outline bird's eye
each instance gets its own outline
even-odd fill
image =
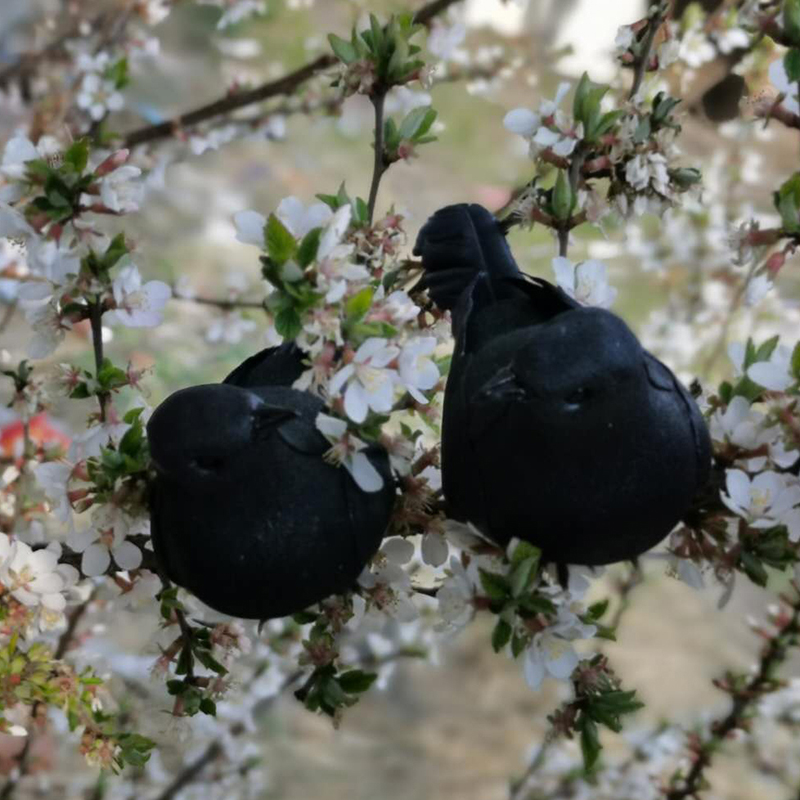
[[[564,401],[567,406],[572,408],[576,408],[590,399],[593,393],[588,387],[579,387],[564,397]]]
[[[201,455],[193,457],[191,461],[192,466],[204,472],[218,472],[224,467],[224,461],[220,456]]]

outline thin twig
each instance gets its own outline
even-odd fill
[[[291,95],[304,83],[337,63],[337,59],[331,54],[323,54],[293,72],[248,91],[233,93],[162,123],[143,127],[126,135],[124,141],[125,147],[131,148],[137,145],[172,136],[181,129],[273,97]],[[434,0],[418,10],[414,18],[415,22],[426,25],[435,17],[460,0]]]
[[[629,99],[633,99],[639,91],[649,64],[652,47],[656,36],[666,16],[666,10],[663,3],[659,3],[658,7],[648,22],[647,32],[640,51],[639,56],[634,65],[634,76],[632,86],[629,95]]]
[[[733,731],[745,727],[747,714],[754,703],[764,694],[779,686],[774,674],[777,668],[786,660],[790,647],[797,644],[797,636],[800,631],[800,594],[793,603],[791,617],[769,641],[762,653],[756,673],[742,689],[730,688],[732,703],[729,713],[722,719],[711,725],[711,734],[708,738],[693,749],[693,765],[679,787],[674,788],[665,795],[665,800],[684,800],[688,798],[696,798],[705,787],[705,771],[710,764],[713,754]]]
[[[370,97],[374,110],[375,125],[374,138],[374,153],[373,170],[368,203],[368,225],[372,224],[377,196],[381,179],[388,166],[386,162],[384,150],[384,108],[386,93],[386,89],[380,88]]]
[[[617,588],[619,599],[619,604],[608,626],[615,631],[619,626],[623,616],[630,606],[630,593],[644,581],[644,574],[638,563],[633,563],[630,571],[626,578],[617,584]]]
[[[230,310],[238,308],[264,309],[264,305],[263,301],[238,300],[231,300],[220,298],[192,297],[175,294],[173,289],[172,299],[186,302],[190,302],[203,305],[208,305],[220,308],[224,310]]]
[[[141,128],[126,135],[124,141],[125,147],[131,148],[137,145],[172,136],[182,129],[246,106],[274,97],[291,94],[305,82],[336,63],[335,56],[328,54],[324,54],[296,70],[278,79],[266,83],[251,90],[233,93],[165,122]]]
[[[96,370],[96,378],[99,374],[103,363],[104,357],[102,335],[102,317],[103,311],[101,303],[98,300],[90,305],[90,319]],[[97,394],[100,407],[100,423],[106,422],[106,407],[109,397],[109,393],[101,392]]]

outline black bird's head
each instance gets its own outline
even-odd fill
[[[147,429],[153,465],[159,473],[188,486],[202,486],[214,481],[225,481],[239,454],[252,445],[265,425],[276,421],[279,414],[256,394],[236,386],[224,384],[206,384],[187,388],[174,393],[160,404],[148,422]],[[294,416],[292,411],[284,411],[286,419]]]
[[[610,312],[594,308],[579,308],[555,316],[549,321],[534,328],[527,344],[516,353],[513,362],[513,370],[522,386],[534,396],[550,404],[553,411],[573,414],[604,402],[633,382],[644,377],[642,366],[642,349],[636,337],[622,320]]]

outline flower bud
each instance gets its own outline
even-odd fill
[[[568,221],[576,204],[576,198],[565,170],[560,170],[553,190],[552,199],[552,208],[555,218],[560,221]]]

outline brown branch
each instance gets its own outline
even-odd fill
[[[231,94],[167,121],[135,130],[126,135],[124,139],[124,146],[130,148],[137,145],[172,136],[181,129],[232,111],[273,97],[291,95],[305,82],[337,63],[337,59],[331,54],[324,54],[294,71],[280,78],[250,90]],[[418,10],[414,18],[416,22],[426,25],[436,16],[461,0],[434,0]]]
[[[210,305],[225,310],[232,310],[238,308],[247,308],[264,310],[264,301],[235,300],[229,300],[221,298],[193,297],[174,294],[174,286],[172,299],[204,305]]]
[[[711,725],[711,735],[691,749],[694,763],[680,786],[673,789],[665,795],[666,800],[684,800],[688,798],[696,798],[705,787],[704,771],[710,765],[713,754],[734,730],[746,728],[747,715],[752,705],[763,695],[779,687],[780,683],[775,676],[775,671],[786,659],[790,647],[797,645],[797,637],[800,632],[800,594],[791,604],[791,616],[780,625],[777,633],[770,638],[762,653],[756,674],[741,688],[725,685],[732,697],[731,709],[725,717]]]
[[[384,150],[384,107],[386,95],[386,90],[381,86],[370,98],[373,106],[375,123],[374,138],[374,157],[373,170],[368,203],[368,225],[371,226],[373,221],[375,206],[381,178],[388,168]]]
[[[633,81],[629,95],[629,99],[633,99],[639,90],[642,83],[650,61],[650,55],[657,33],[666,17],[668,10],[664,3],[660,2],[656,10],[648,21],[648,26],[646,35],[641,47],[641,50],[633,65],[634,73]]]
[[[290,95],[308,80],[336,63],[335,56],[325,53],[313,61],[282,77],[264,84],[251,90],[234,93],[193,110],[185,113],[172,120],[138,129],[126,135],[124,141],[125,147],[131,148],[137,145],[172,136],[181,129],[246,106],[277,96]]]

